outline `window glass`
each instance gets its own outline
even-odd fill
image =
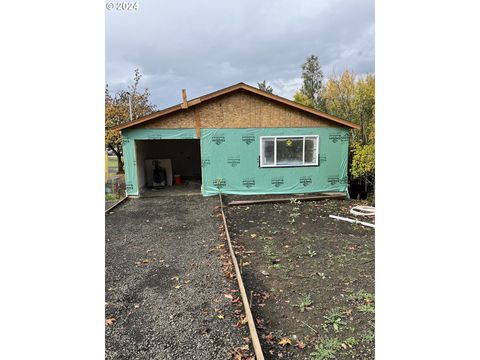
[[[262,142],[263,150],[262,149],[263,153],[262,165],[274,165],[274,143],[275,139],[273,138],[264,138]]]
[[[305,137],[305,164],[316,164],[317,160],[316,158],[317,156],[317,138],[315,137]]]
[[[319,151],[318,136],[301,136],[287,137],[283,136],[279,137],[262,137],[261,144],[261,161],[260,166],[305,166],[318,165],[318,153]]]
[[[303,138],[277,138],[277,165],[303,165]]]

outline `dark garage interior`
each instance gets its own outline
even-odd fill
[[[181,188],[194,188],[200,190],[201,182],[201,166],[200,143],[200,139],[179,139],[169,140],[135,140],[137,174],[139,187],[141,192],[154,188],[168,188],[172,187]],[[155,179],[155,169],[159,169],[165,174],[166,180],[165,186],[156,186]]]

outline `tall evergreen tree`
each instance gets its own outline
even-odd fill
[[[265,79],[263,82],[257,83],[259,89],[269,93],[272,94],[273,94],[273,88],[271,86],[267,85]]]
[[[325,111],[325,105],[321,95],[324,76],[317,55],[310,55],[302,66],[302,75],[303,83],[301,88],[294,96],[294,100],[307,106],[310,106],[322,111]]]

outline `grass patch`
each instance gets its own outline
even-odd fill
[[[109,194],[105,194],[105,201],[113,201],[118,199],[119,198],[115,195],[110,193]]]
[[[116,156],[109,156],[108,159],[108,167],[111,168],[118,168],[118,160]]]

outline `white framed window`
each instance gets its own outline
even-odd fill
[[[310,166],[314,166],[318,165],[319,135],[308,135],[302,136],[297,135],[293,136],[260,136],[260,167],[289,167]]]

